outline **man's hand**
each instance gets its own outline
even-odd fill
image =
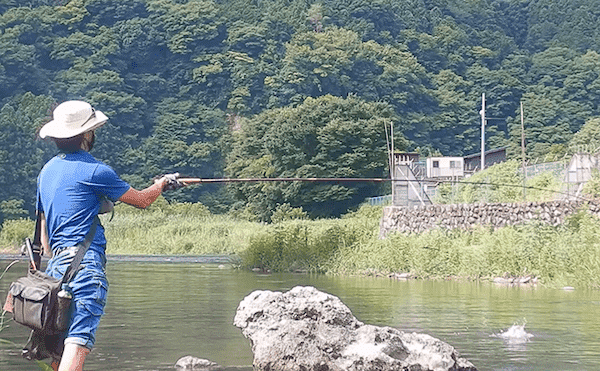
[[[158,179],[155,178],[155,183],[164,183],[163,190],[164,191],[171,190],[175,190],[183,187],[187,185],[183,183],[178,180],[179,176],[179,173],[170,173],[172,174],[167,174],[157,177]]]

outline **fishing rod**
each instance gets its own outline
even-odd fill
[[[286,178],[185,178],[177,178],[178,181],[187,185],[193,184],[210,183],[234,183],[257,182],[376,182],[399,181],[398,179],[380,178],[321,178],[317,177],[307,178],[294,177]]]

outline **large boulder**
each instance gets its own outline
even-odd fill
[[[460,357],[452,346],[426,334],[408,333],[389,327],[366,325],[355,318],[347,306],[337,297],[320,291],[313,287],[304,287],[298,286],[287,292],[255,291],[248,295],[239,305],[234,320],[234,325],[240,328],[244,336],[250,339],[254,356],[254,370],[273,371],[385,371],[389,370],[432,371],[476,371],[475,367],[468,361]]]

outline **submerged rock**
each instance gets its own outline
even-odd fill
[[[202,370],[210,370],[212,371],[221,369],[222,367],[216,363],[205,359],[198,358],[191,356],[185,356],[181,358],[176,362],[175,368],[179,370],[193,370],[197,371]]]
[[[234,325],[240,328],[244,336],[250,339],[254,356],[253,367],[257,370],[298,371],[385,371],[400,370],[423,371],[476,371],[475,367],[468,361],[460,357],[452,346],[426,334],[406,333],[393,328],[367,325],[357,320],[346,305],[337,297],[322,292],[313,287],[304,287],[298,286],[287,292],[257,291],[251,293],[239,304],[234,320]]]
[[[493,281],[496,284],[503,285],[518,286],[520,285],[533,286],[537,285],[538,281],[537,277],[534,277],[530,275],[524,276],[510,276],[506,274],[502,276],[494,278]]]

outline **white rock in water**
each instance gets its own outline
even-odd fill
[[[255,291],[250,294],[239,304],[234,320],[234,325],[240,328],[245,336],[250,339],[254,355],[253,368],[258,371],[274,370],[283,371],[316,370],[339,371],[389,371],[402,370],[437,371],[476,371],[475,367],[468,361],[460,357],[452,346],[426,334],[406,333],[394,328],[366,325],[355,318],[349,309],[339,298],[322,292],[313,287],[304,287],[298,286],[287,292]]]
[[[204,359],[198,358],[191,356],[185,356],[181,358],[176,362],[175,368],[182,370],[215,370],[221,368],[217,363]]]

